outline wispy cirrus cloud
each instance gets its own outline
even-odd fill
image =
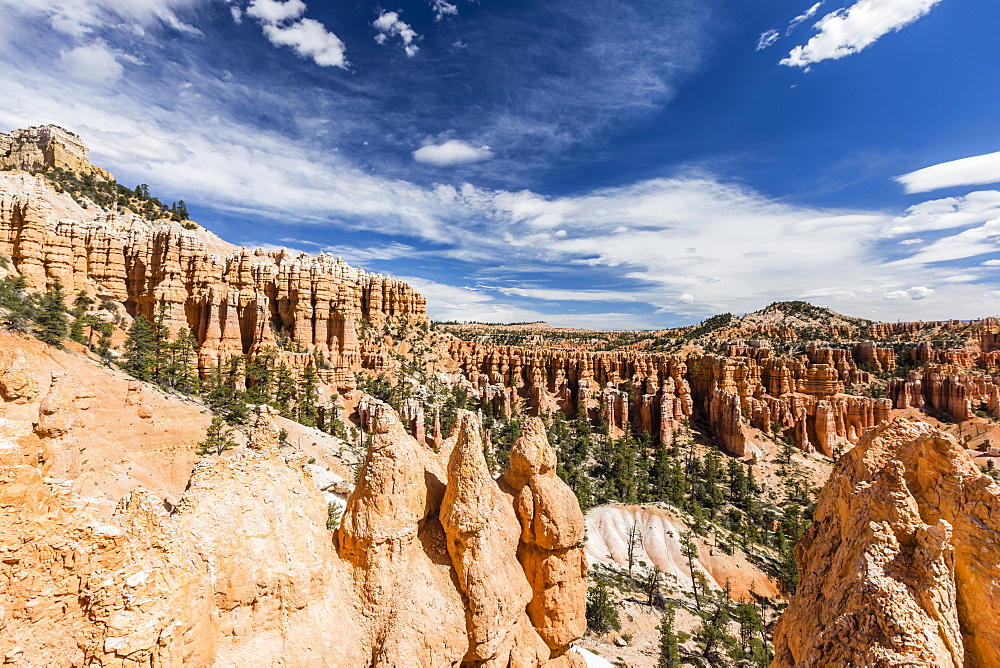
[[[901,29],[927,14],[940,0],[859,0],[852,5],[829,13],[816,23],[817,34],[810,38],[806,44],[794,47],[786,58],[780,60],[781,64],[792,67],[808,68],[812,64],[831,59],[838,59],[857,53],[873,44],[884,35]]]

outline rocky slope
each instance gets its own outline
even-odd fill
[[[37,421],[3,419],[0,423],[0,643],[6,662],[21,665],[457,665],[465,660],[489,666],[576,665],[583,659],[567,650],[585,629],[584,596],[583,519],[572,493],[553,473],[554,454],[537,424],[515,444],[511,469],[497,481],[488,475],[475,415],[463,413],[454,435],[436,453],[410,438],[389,406],[372,400],[361,406],[372,444],[338,531],[326,530],[326,503],[300,450],[280,446],[270,410],[261,410],[247,447],[228,457],[207,456],[196,466],[176,507],[141,487],[124,496],[111,517],[101,517],[68,477],[75,455],[79,402],[68,377],[58,375],[38,405]],[[8,376],[3,387],[11,403],[30,397],[32,384]]]
[[[873,429],[839,461],[831,478],[821,493],[812,525],[796,550],[802,582],[775,630],[776,666],[849,665],[911,666],[994,666],[1000,651],[1000,637],[994,613],[1000,570],[997,559],[1000,549],[1000,486],[981,471],[953,438],[923,423],[899,419]]]

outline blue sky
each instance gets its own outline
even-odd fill
[[[853,315],[889,320],[978,317],[1000,313],[1000,40],[1000,4],[992,0],[630,0],[452,0],[417,0],[388,3],[304,0],[0,0],[0,131],[51,121],[76,131],[91,145],[93,159],[130,185],[144,181],[165,200],[185,199],[194,218],[234,243],[282,245],[310,252],[332,252],[364,268],[405,277],[428,297],[432,318],[499,321],[546,320],[556,325],[607,328],[652,328],[691,323],[718,312],[749,312],[779,299],[805,299]]]

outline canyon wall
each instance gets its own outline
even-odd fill
[[[956,439],[923,423],[899,419],[882,425],[865,435],[854,449],[841,458],[819,497],[812,524],[795,550],[801,581],[775,631],[775,666],[829,665],[882,665],[993,666],[1000,651],[1000,628],[996,615],[1000,569],[996,557],[1000,550],[1000,485],[980,470]]]
[[[512,401],[520,400],[536,411],[559,409],[571,415],[584,411],[592,418],[601,417],[614,435],[633,427],[668,442],[683,419],[703,420],[731,455],[754,458],[760,454],[750,428],[791,440],[799,449],[832,455],[838,447],[855,443],[866,430],[889,418],[892,401],[845,394],[845,382],[868,375],[852,364],[844,351],[811,350],[810,355],[791,360],[774,358],[770,354],[754,357],[726,357],[702,353],[670,354],[627,352],[590,352],[488,345],[452,340],[448,353],[461,369],[469,389],[492,402],[496,411],[509,415]],[[811,363],[809,356],[831,363]]]
[[[131,316],[141,313],[152,319],[162,313],[172,331],[187,327],[199,340],[199,365],[203,371],[234,355],[249,354],[274,343],[279,332],[311,352],[320,352],[347,383],[353,370],[361,369],[363,353],[358,331],[362,320],[375,324],[390,321],[426,322],[426,301],[408,285],[396,279],[356,269],[329,255],[312,256],[281,250],[246,249],[232,246],[202,230],[187,230],[177,223],[145,221],[133,213],[80,208],[68,195],[59,195],[49,188],[41,176],[0,172],[0,251],[26,279],[29,290],[41,291],[58,279],[71,297],[82,290],[97,298],[121,302]]]

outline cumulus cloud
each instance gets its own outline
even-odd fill
[[[448,15],[458,15],[458,10],[456,5],[450,3],[445,0],[430,0],[430,5],[435,15],[435,21],[439,21]]]
[[[772,46],[780,37],[780,33],[774,29],[769,29],[761,34],[758,40],[755,50],[760,51]]]
[[[931,166],[897,177],[897,181],[902,184],[908,193],[920,193],[949,187],[987,184],[1000,182],[1000,151],[951,161]]]
[[[865,49],[887,33],[897,31],[927,14],[940,0],[859,0],[854,4],[827,14],[816,23],[817,34],[810,38],[806,44],[794,47],[787,57],[780,61],[782,65],[807,68],[812,64],[829,59],[839,59]]]
[[[409,57],[414,57],[420,48],[413,43],[420,37],[409,25],[401,20],[398,12],[390,12],[382,11],[379,17],[371,24],[378,30],[375,39],[378,44],[385,44],[389,37],[399,36],[405,52]]]
[[[446,166],[476,162],[492,158],[494,154],[487,145],[477,148],[465,142],[452,139],[439,144],[428,144],[413,152],[413,158],[419,162],[436,166]]]
[[[262,27],[264,34],[273,45],[290,47],[300,57],[313,60],[317,65],[344,68],[348,67],[345,45],[339,37],[326,29],[324,25],[315,19],[303,18],[308,6],[301,0],[253,0],[246,10],[246,14],[256,19]],[[234,20],[240,21],[235,13]]]
[[[60,52],[60,62],[64,70],[68,74],[79,81],[97,85],[107,85],[115,82],[123,75],[124,67],[119,61],[120,54],[108,46],[105,42],[99,40],[90,44]]]

